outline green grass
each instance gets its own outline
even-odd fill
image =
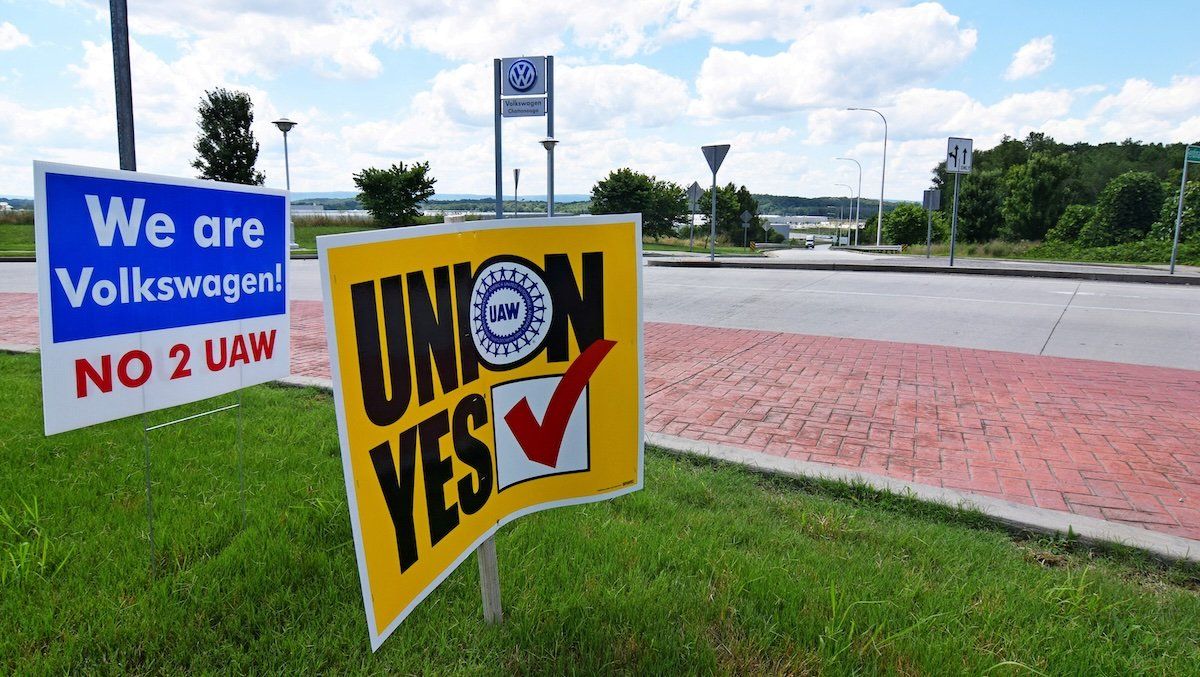
[[[237,415],[221,414],[152,433],[157,574],[148,569],[140,418],[119,421],[46,439],[41,435],[37,356],[0,355],[0,587],[0,674],[118,673],[691,674],[1186,674],[1200,665],[1200,569],[1162,564],[1125,551],[1096,552],[1068,542],[1016,538],[975,515],[839,484],[785,481],[649,451],[645,490],[616,500],[530,515],[500,530],[497,539],[506,622],[490,628],[481,619],[477,571],[472,557],[420,606],[376,655],[369,653],[330,396],[315,390],[257,386],[244,392],[248,524],[240,531],[235,446]],[[149,415],[153,423],[198,410],[207,403]]]
[[[19,255],[32,255],[34,250],[34,228],[32,223],[0,223],[0,257]]]
[[[689,248],[689,242],[687,238],[661,238],[657,241],[652,238],[643,238],[643,251],[687,251],[692,250],[696,252],[705,253],[709,251],[706,237],[697,236],[693,247]],[[719,254],[748,255],[753,256],[762,254],[743,247],[718,244],[715,250]]]
[[[1148,240],[1107,247],[1084,247],[1071,243],[1026,241],[1012,242],[1001,240],[979,243],[956,243],[956,256],[975,258],[986,258],[1127,264],[1147,264],[1164,265],[1170,262],[1171,242]],[[1200,242],[1180,243],[1177,263],[1183,265],[1200,266]],[[933,243],[932,252],[933,256],[949,256],[949,242]],[[925,251],[924,243],[906,247],[905,254],[923,255]]]

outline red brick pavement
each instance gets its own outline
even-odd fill
[[[947,347],[657,323],[646,324],[646,413],[648,430],[855,469],[1123,523],[1192,538],[1200,538],[1200,372]],[[293,301],[292,370],[299,375],[329,378],[321,303],[313,301]],[[0,343],[37,343],[36,310],[33,294],[0,294]]]

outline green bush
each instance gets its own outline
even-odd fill
[[[1195,241],[1200,242],[1200,182],[1192,182],[1187,185],[1184,195],[1184,205],[1180,233],[1180,242]],[[1172,241],[1174,237],[1175,222],[1178,210],[1179,189],[1176,189],[1168,193],[1163,201],[1158,220],[1151,228],[1150,237],[1154,239]]]
[[[1082,246],[1099,247],[1138,241],[1144,238],[1157,218],[1163,201],[1165,192],[1159,179],[1149,172],[1125,172],[1109,182],[1099,196],[1094,217],[1081,228],[1078,241]]]
[[[925,244],[928,226],[928,213],[918,205],[911,203],[906,203],[898,206],[892,211],[885,214],[883,228],[883,238],[887,243],[904,245]],[[933,241],[941,241],[949,236],[944,217],[939,213],[935,213],[933,220]]]
[[[1096,208],[1089,205],[1071,205],[1065,211],[1054,228],[1047,232],[1046,240],[1050,242],[1075,242],[1079,237],[1081,231],[1095,216]]]

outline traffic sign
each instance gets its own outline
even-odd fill
[[[687,190],[687,195],[689,210],[689,212],[695,212],[698,207],[698,201],[702,193],[702,187],[696,182],[694,182]]]
[[[545,116],[547,112],[546,96],[530,96],[525,97],[501,98],[502,108],[501,113],[503,117],[528,117]]]
[[[546,56],[535,56],[531,57],[513,57],[501,59],[502,95],[507,96],[525,96],[546,94],[547,86],[545,74],[546,68]]]
[[[741,213],[740,218],[744,225],[748,225],[752,218],[752,214],[747,210]]]
[[[949,137],[947,147],[946,168],[948,173],[970,173],[973,161],[972,153],[973,145],[973,140],[968,138]]]
[[[940,209],[940,189],[929,189],[924,191],[923,196],[923,209],[930,211],[936,211]]]
[[[1200,163],[1200,146],[1188,146],[1186,150],[1186,161],[1191,162]]]
[[[714,175],[717,173],[730,148],[729,144],[717,145],[703,146],[702,151],[707,161],[710,168]]]

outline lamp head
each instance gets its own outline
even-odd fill
[[[541,145],[548,151],[552,151],[555,146],[559,140],[549,137],[540,140]]]
[[[283,117],[272,122],[280,131],[286,134],[297,125],[297,123],[286,118],[287,117]]]

